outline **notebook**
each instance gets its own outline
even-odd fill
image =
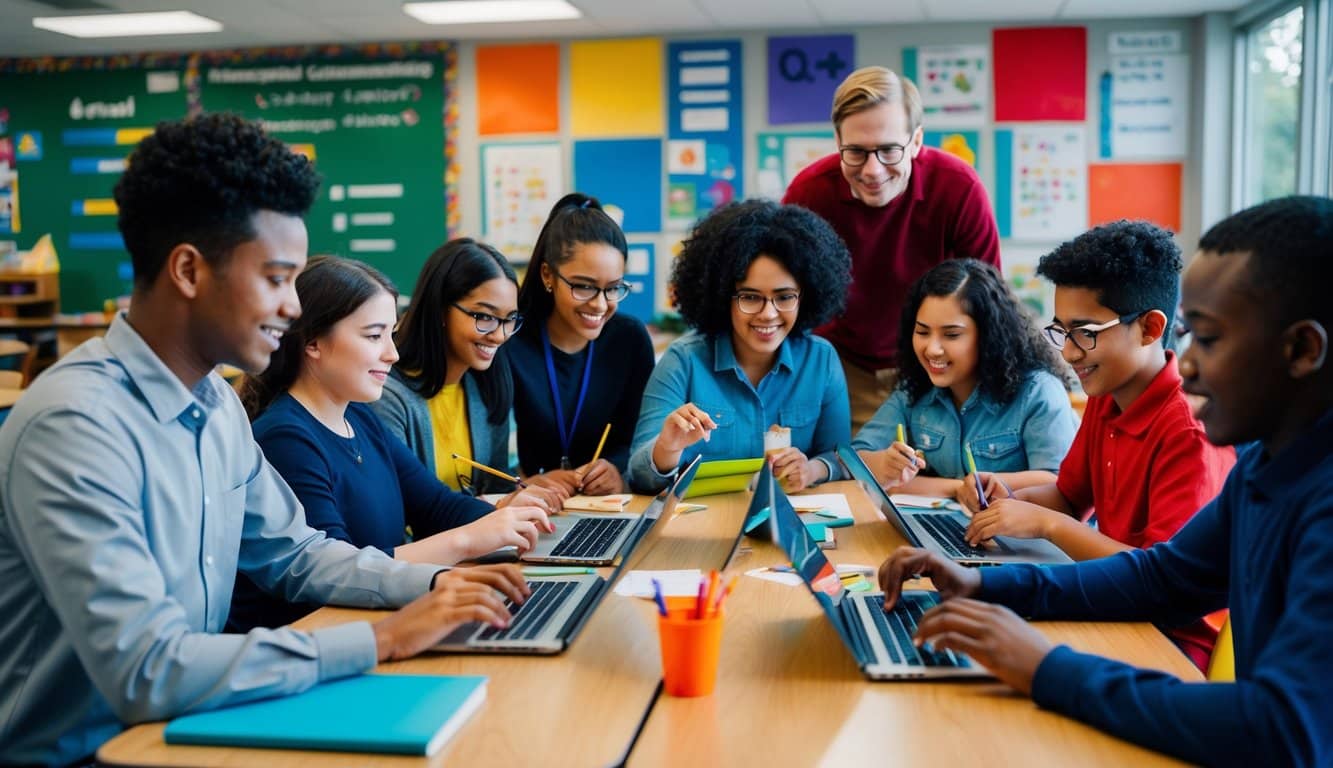
[[[690,489],[689,498],[726,493],[745,491],[749,489],[751,480],[764,464],[764,459],[760,457],[749,459],[729,459],[705,461],[699,467],[696,478]]]
[[[580,495],[573,496],[565,500],[563,504],[563,510],[570,511],[615,512],[622,512],[632,499],[632,494],[623,493],[598,496]]]
[[[486,677],[370,674],[321,684],[302,693],[179,717],[168,723],[164,733],[165,743],[174,744],[386,753],[428,756],[438,751],[480,707],[486,696]]]

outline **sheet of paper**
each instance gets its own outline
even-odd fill
[[[703,576],[699,569],[692,570],[668,570],[656,571],[642,570],[630,571],[619,581],[614,590],[616,594],[624,596],[652,598],[654,594],[653,579],[659,580],[665,596],[697,596],[700,582]]]
[[[746,572],[746,575],[783,584],[787,586],[800,586],[803,582],[800,576],[796,573],[778,572],[772,571],[767,568],[757,568]]]
[[[845,494],[803,494],[789,497],[794,509],[798,512],[818,512],[822,510],[835,514],[838,519],[851,519],[853,515],[848,501]]]

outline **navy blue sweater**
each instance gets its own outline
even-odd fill
[[[1234,640],[1236,683],[1197,684],[1060,647],[1043,659],[1033,682],[1032,696],[1039,705],[1068,715],[1124,739],[1197,763],[1216,765],[1333,765],[1333,505],[1333,412],[1328,412],[1273,459],[1257,444],[1243,447],[1221,493],[1168,542],[1080,564],[1048,568],[1021,565],[982,572],[982,597],[1036,619],[1150,620],[1168,624],[1185,622],[1229,606]]]
[[[493,509],[488,503],[453,491],[441,483],[402,442],[388,433],[367,405],[350,403],[345,414],[356,436],[352,440],[329,431],[290,395],[283,394],[252,424],[255,437],[269,462],[288,483],[303,506],[308,524],[332,537],[360,547],[375,547],[392,556],[394,549],[406,541],[405,527],[411,525],[413,537],[421,538],[475,521]],[[264,593],[242,574],[238,574],[227,631],[243,632],[257,626],[274,627],[287,624],[319,606],[292,603]]]

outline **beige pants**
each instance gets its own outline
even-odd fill
[[[887,399],[897,384],[899,369],[891,368],[869,371],[843,358],[841,360],[847,383],[850,405],[852,433],[854,437],[862,426],[871,419],[874,414]]]

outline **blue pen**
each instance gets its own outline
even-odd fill
[[[663,593],[662,587],[658,579],[653,579],[652,582],[654,590],[653,598],[658,607],[659,613],[663,618],[668,615]]]

